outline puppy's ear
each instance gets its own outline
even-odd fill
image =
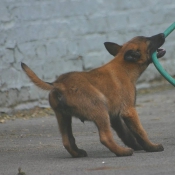
[[[109,42],[105,42],[104,44],[107,50],[111,55],[116,56],[121,48],[123,47],[115,43]]]
[[[141,55],[139,51],[135,50],[129,50],[125,53],[124,58],[124,60],[132,62],[135,62],[140,59]]]

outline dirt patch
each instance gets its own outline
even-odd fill
[[[3,123],[7,121],[8,120],[15,120],[17,118],[30,119],[28,118],[44,117],[54,115],[54,113],[52,109],[50,108],[46,108],[37,107],[30,109],[26,110],[22,110],[16,111],[10,114],[2,113],[0,113],[0,123]]]

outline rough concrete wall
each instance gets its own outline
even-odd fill
[[[37,89],[28,79],[21,69],[20,64],[21,61],[29,65],[36,73],[39,77],[46,81],[52,81],[60,74],[69,71],[77,70],[77,71],[90,69],[101,65],[112,59],[102,44],[106,41],[116,42],[121,44],[137,35],[141,35],[150,36],[156,34],[165,30],[171,23],[175,21],[175,0],[169,0],[164,1],[158,0],[137,0],[133,1],[129,0],[63,0],[1,0],[0,3],[0,112],[15,109],[30,107],[34,105],[48,105],[48,102],[43,101],[47,98],[48,93]],[[165,45],[167,52],[166,56],[161,62],[167,69],[171,75],[175,75],[175,32],[166,40],[168,41]],[[146,71],[138,82],[148,82],[160,76],[154,67],[150,66],[147,72]]]

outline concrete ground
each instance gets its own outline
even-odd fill
[[[16,119],[13,121],[9,120],[4,123],[0,124],[0,175],[14,175],[18,174],[18,169],[20,166],[22,171],[27,175],[84,175],[89,174],[106,175],[141,175],[174,175],[175,173],[175,87],[162,90],[156,90],[152,92],[138,95],[137,102],[137,108],[142,123],[148,134],[150,139],[154,142],[163,144],[165,150],[163,152],[151,153],[140,151],[134,152],[133,156],[127,157],[117,157],[100,143],[97,130],[93,123],[87,122],[83,123],[78,120],[73,120],[73,129],[76,140],[79,147],[84,149],[88,152],[88,157],[75,159],[70,157],[70,156],[62,145],[60,134],[59,134],[56,120],[54,116],[30,118],[28,119]],[[116,140],[121,146],[123,144],[113,131]]]

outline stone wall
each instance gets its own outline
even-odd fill
[[[90,69],[101,65],[112,59],[102,44],[106,41],[116,42],[121,44],[137,35],[150,36],[164,31],[169,25],[175,21],[175,0],[169,0],[164,1],[158,0],[137,0],[133,1],[123,0],[67,0],[1,0],[0,3],[0,100],[0,112],[7,112],[12,109],[30,108],[36,105],[48,105],[47,98],[48,92],[42,91],[35,87],[26,76],[21,69],[20,64],[21,60],[34,70],[39,77],[46,81],[53,81],[59,75],[64,72],[76,70],[78,71]],[[167,38],[167,42],[164,47],[167,49],[167,53],[161,62],[171,75],[175,75],[175,31]],[[142,76],[139,81],[140,85],[146,86],[151,81],[160,77],[160,75],[154,67],[150,66],[148,70]]]

